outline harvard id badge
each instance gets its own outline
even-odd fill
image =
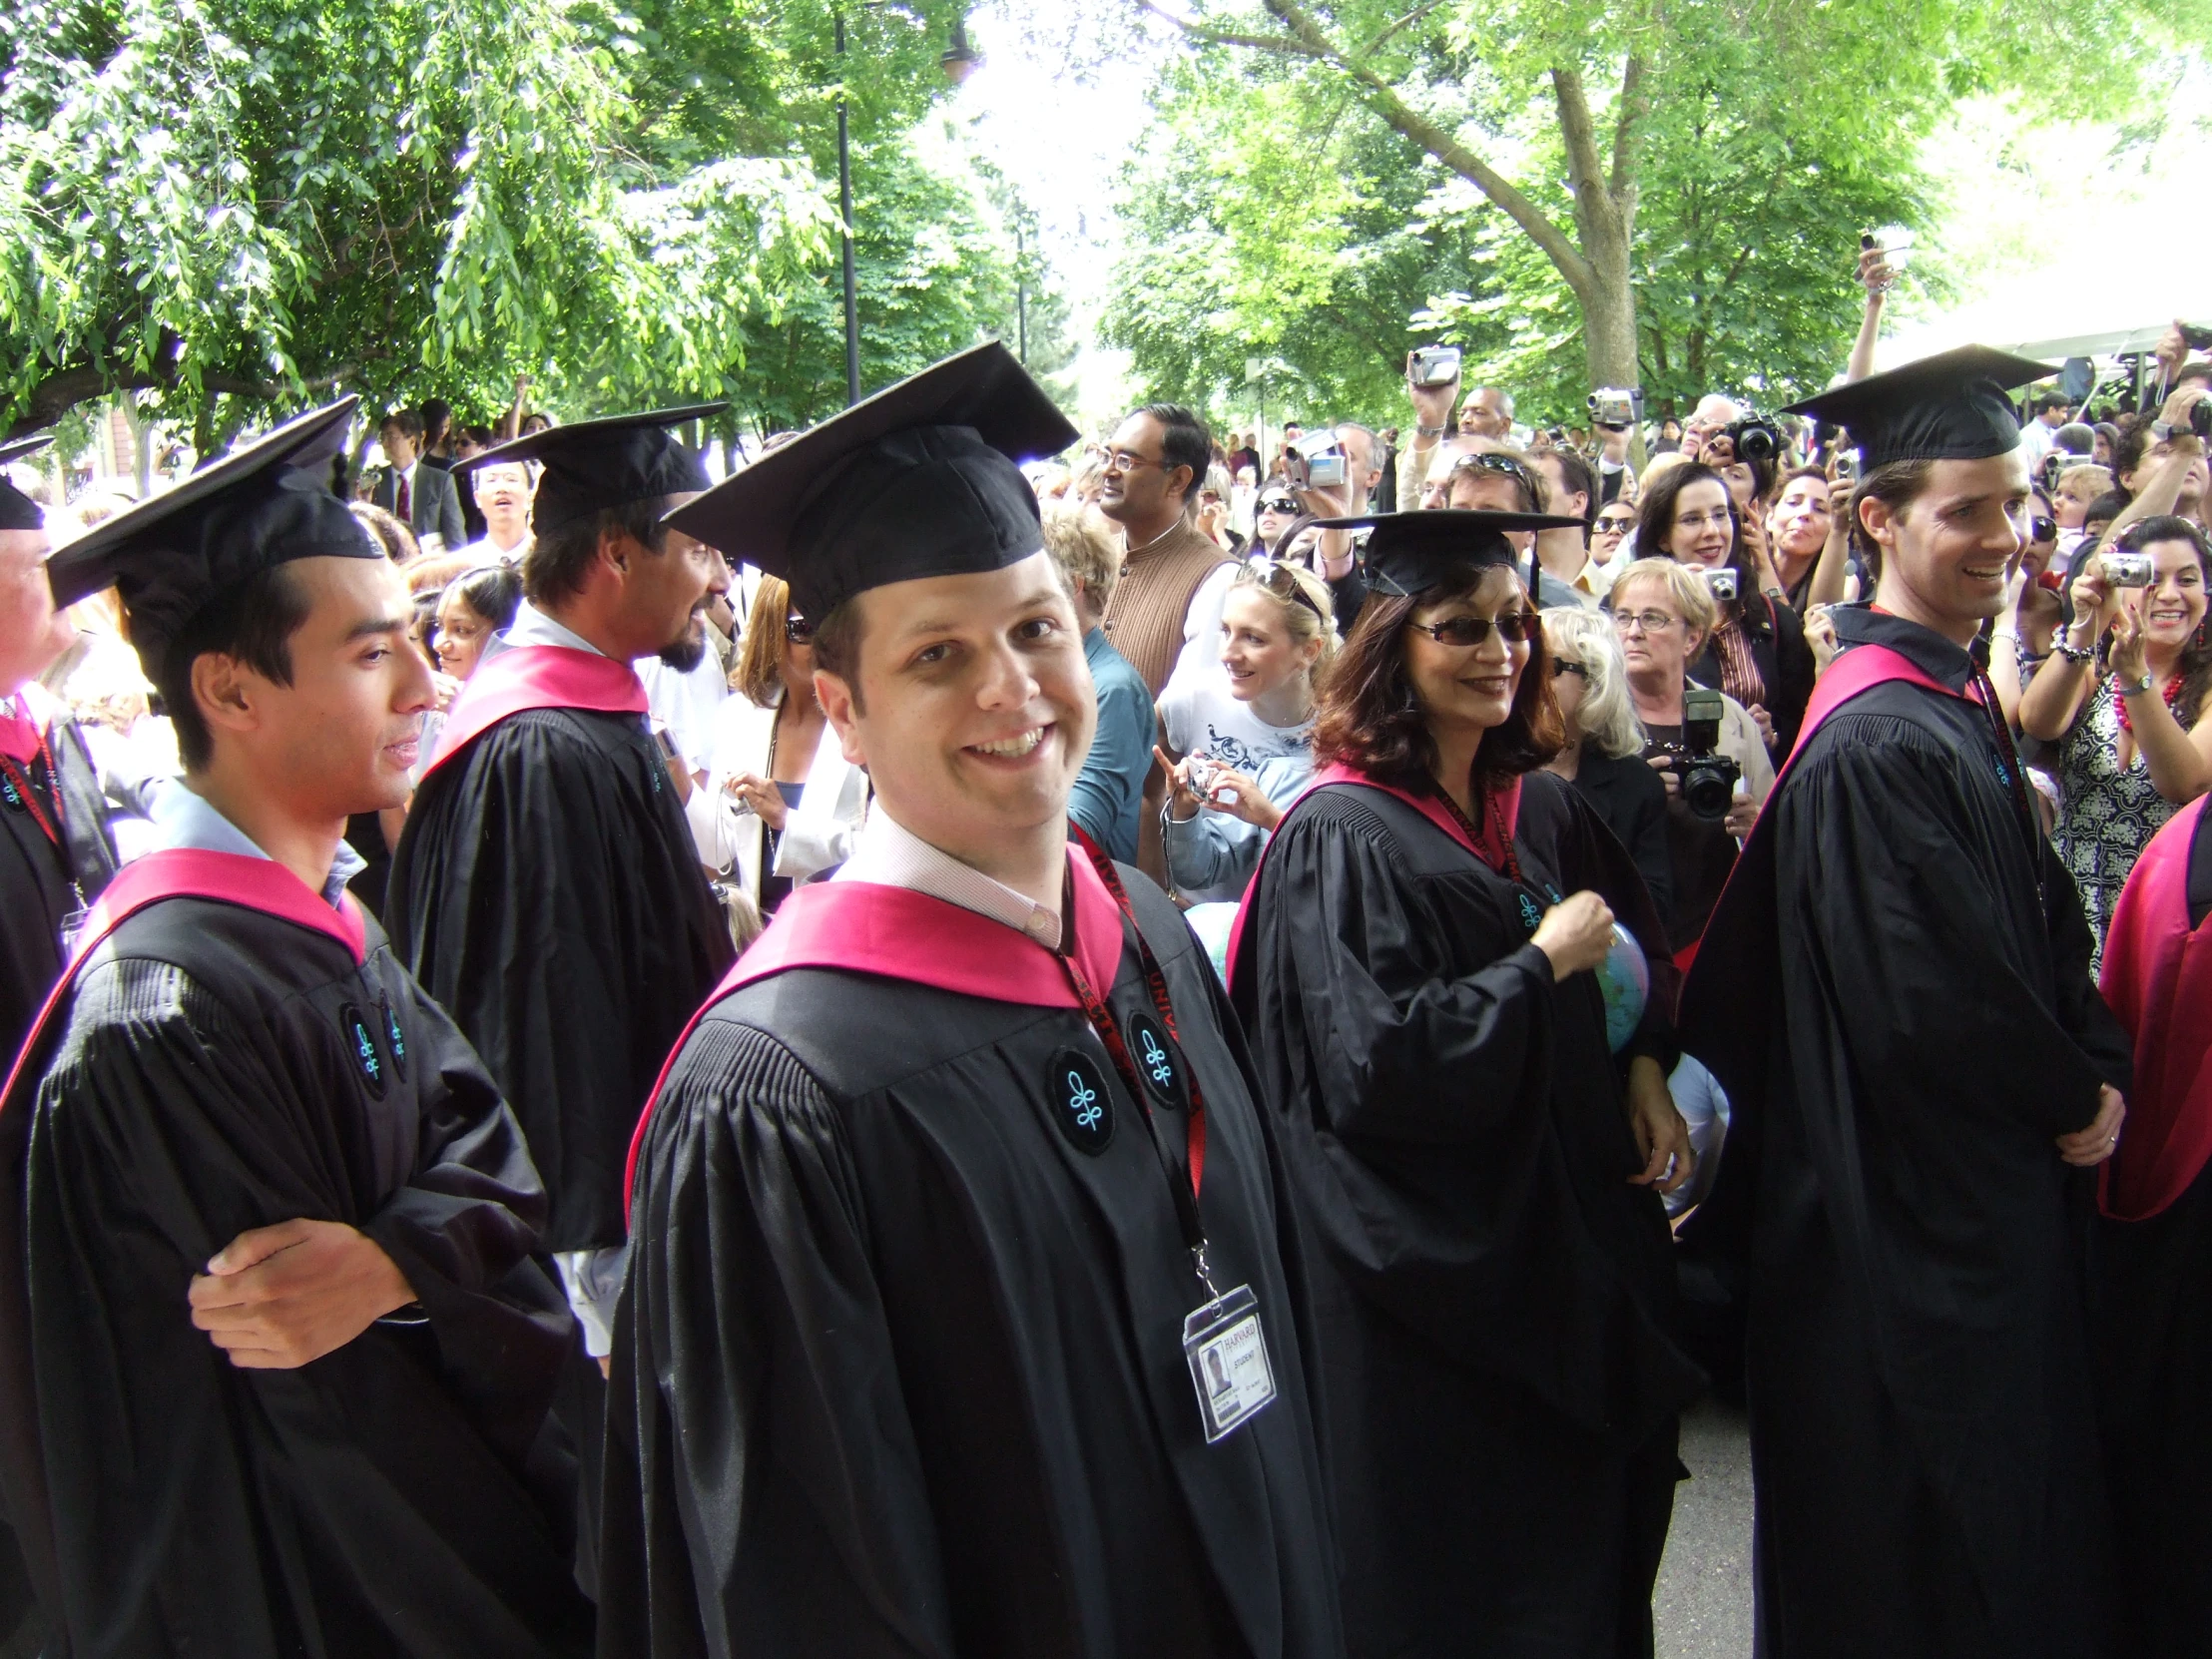
[[[1207,1441],[1213,1443],[1227,1436],[1277,1397],[1255,1296],[1249,1286],[1240,1286],[1195,1310],[1185,1321],[1183,1346],[1197,1392]]]

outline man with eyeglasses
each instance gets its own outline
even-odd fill
[[[1103,627],[1115,647],[1142,676],[1155,699],[1178,673],[1203,676],[1217,670],[1214,658],[1223,604],[1236,567],[1228,553],[1196,527],[1191,511],[1211,461],[1211,438],[1200,418],[1182,405],[1162,403],[1139,408],[1120,423],[1104,454],[1099,510],[1121,527],[1126,555],[1122,576],[1108,604]]]

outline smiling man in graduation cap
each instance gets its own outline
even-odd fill
[[[817,691],[850,761],[869,767],[876,807],[837,878],[796,890],[674,1055],[634,1150],[633,1244],[609,1403],[601,1653],[913,1655],[1294,1656],[1341,1654],[1335,1582],[1273,1157],[1210,963],[1163,894],[1133,873],[1069,843],[1066,804],[1095,722],[1080,626],[1016,461],[1062,450],[1076,433],[1009,353],[993,343],[948,360],[807,433],[674,515],[676,524],[785,578],[816,629]]]
[[[386,915],[398,950],[475,1044],[517,1110],[552,1201],[546,1232],[594,1358],[604,1357],[622,1270],[624,1161],[638,1114],[671,1044],[733,958],[729,928],[699,862],[669,769],[647,726],[647,695],[631,662],[656,657],[680,670],[695,668],[706,648],[704,608],[731,580],[722,556],[661,517],[708,486],[702,465],[669,428],[722,410],[719,403],[585,421],[525,436],[472,457],[461,470],[528,459],[544,466],[532,505],[533,545],[522,566],[526,602],[451,709],[394,854]],[[595,1398],[572,1410],[587,1438],[597,1421]]]
[[[1716,1192],[1685,1234],[1746,1286],[1763,1650],[1781,1659],[1805,1656],[2077,1656],[2104,1653],[2109,1564],[2084,1321],[2079,1186],[2118,1142],[2129,1047],[2087,977],[2090,941],[2074,885],[2050,848],[1978,652],[1978,630],[1999,611],[2025,538],[2029,475],[2006,390],[2054,372],[2045,365],[1971,346],[1851,384],[1793,407],[1851,429],[1864,471],[1850,504],[1854,534],[1881,566],[1875,603],[1834,612],[1844,651],[1820,682],[1801,736],[1715,913],[1684,993],[1684,1043],[1720,1076],[1736,1112]]]
[[[115,584],[136,646],[175,723],[186,774],[155,801],[163,846],[121,871],[90,912],[77,953],[0,1100],[0,1478],[50,1624],[74,1654],[558,1654],[588,1649],[591,1616],[569,1572],[568,1462],[543,1436],[572,1324],[559,1290],[530,1258],[545,1202],[517,1125],[472,1051],[347,894],[346,817],[402,804],[430,678],[408,643],[405,584],[322,481],[352,405],[351,399],[293,422],[66,547],[48,566],[58,603]]]

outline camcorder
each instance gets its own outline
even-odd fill
[[[1720,691],[1690,685],[1685,688],[1683,703],[1683,743],[1664,746],[1662,751],[1675,759],[1683,803],[1695,817],[1712,823],[1726,819],[1743,772],[1733,759],[1717,751],[1726,704]]]
[[[1335,488],[1345,484],[1348,474],[1347,457],[1337,444],[1333,432],[1323,431],[1300,439],[1285,450],[1285,470],[1292,485],[1297,488]]]
[[[1786,446],[1779,429],[1764,416],[1752,415],[1731,424],[1720,434],[1730,441],[1735,456],[1738,460],[1756,462],[1773,462]]]
[[[2101,565],[2106,581],[2115,588],[2146,588],[2152,585],[2155,576],[2154,563],[2151,554],[2138,552],[2108,551],[2101,556]]]
[[[1587,404],[1593,424],[1608,427],[1626,427],[1635,424],[1641,417],[1642,396],[1640,389],[1603,387],[1588,395]]]
[[[1701,573],[1711,596],[1717,603],[1736,600],[1739,595],[1739,573],[1733,568],[1704,569]]]
[[[2204,350],[2212,347],[2212,326],[2187,324],[2180,324],[2180,332],[2185,345],[2191,350]]]
[[[1416,349],[1411,354],[1408,376],[1413,385],[1421,387],[1436,387],[1453,383],[1460,377],[1462,356],[1461,348],[1453,346],[1431,346]]]

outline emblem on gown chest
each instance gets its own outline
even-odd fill
[[[1524,890],[1517,894],[1519,914],[1524,929],[1533,935],[1541,920],[1541,912],[1534,898]]]
[[[1051,1113],[1064,1138],[1078,1150],[1094,1157],[1104,1152],[1113,1138],[1114,1126],[1112,1103],[1103,1072],[1090,1056],[1075,1048],[1061,1048],[1054,1056],[1045,1080]]]
[[[347,1003],[340,1011],[339,1024],[349,1053],[372,1095],[380,1100],[385,1095],[387,1084],[384,1061],[370,1026],[356,1006]]]
[[[1172,1044],[1162,1023],[1150,1013],[1138,1012],[1127,1022],[1127,1040],[1134,1063],[1149,1095],[1158,1103],[1172,1110],[1182,1110],[1187,1104],[1187,1088],[1183,1073],[1184,1063]]]
[[[380,1006],[388,1042],[388,1049],[394,1074],[400,1081],[405,1082],[407,1066],[407,1052],[405,1040],[395,1012],[387,1001]]]

